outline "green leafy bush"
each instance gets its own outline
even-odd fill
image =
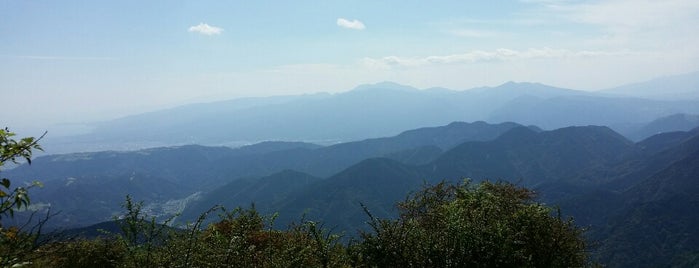
[[[506,183],[496,183],[484,182],[478,185],[472,185],[467,181],[460,185],[447,185],[442,183],[415,194],[399,204],[400,216],[395,220],[381,220],[372,218],[373,233],[362,233],[362,242],[358,245],[362,263],[368,266],[389,267],[576,267],[585,266],[587,257],[585,242],[582,237],[582,230],[578,229],[570,219],[562,219],[557,211],[534,202],[532,192]]]
[[[92,240],[81,239],[45,245],[35,252],[39,256],[31,265],[38,267],[303,267],[581,267],[587,264],[587,254],[581,230],[570,219],[562,219],[557,211],[535,202],[531,191],[508,184],[485,182],[475,185],[466,182],[459,185],[437,184],[410,196],[398,205],[401,215],[396,219],[376,219],[370,215],[371,232],[361,232],[358,240],[342,243],[340,235],[332,233],[320,223],[302,220],[284,230],[271,229],[276,215],[262,216],[252,207],[248,209],[237,208],[231,211],[216,207],[201,215],[196,222],[180,229],[160,224],[142,213],[140,204],[127,199],[125,216],[121,219],[122,233]],[[219,212],[219,219],[203,228],[206,217],[215,212]]]

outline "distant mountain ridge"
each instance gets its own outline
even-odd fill
[[[109,149],[136,149],[145,147],[193,144],[238,146],[266,141],[302,141],[311,143],[328,144],[395,135],[401,131],[427,126],[443,125],[456,121],[516,122],[527,125],[536,125],[546,130],[575,125],[606,125],[621,131],[625,126],[649,122],[660,117],[678,113],[699,114],[699,99],[681,100],[668,100],[646,99],[602,92],[590,92],[559,88],[536,83],[521,83],[509,82],[496,87],[485,87],[459,91],[441,88],[423,90],[388,82],[358,86],[355,90],[334,94],[321,94],[242,99],[210,103],[187,105],[166,110],[136,115],[97,124],[92,133],[80,136],[51,139],[50,143],[45,146],[49,152],[98,151]]]
[[[632,96],[644,98],[666,100],[678,100],[699,99],[699,71],[689,73],[657,78],[647,81],[622,86],[604,90],[601,92],[626,96]]]
[[[538,195],[538,201],[559,206],[563,216],[573,216],[578,224],[589,227],[595,257],[610,266],[635,267],[670,265],[692,267],[699,266],[699,219],[693,211],[699,204],[697,181],[699,174],[699,128],[694,126],[699,109],[699,100],[675,100],[629,97],[604,93],[579,92],[532,83],[512,83],[460,92],[444,89],[421,90],[391,83],[361,86],[346,93],[235,100],[214,105],[201,104],[120,119],[99,128],[95,133],[79,137],[82,141],[95,144],[153,142],[180,144],[196,142],[222,144],[253,144],[237,148],[188,145],[127,151],[106,151],[45,156],[34,159],[32,167],[22,166],[2,172],[19,184],[32,180],[41,180],[46,187],[32,190],[32,209],[61,211],[47,227],[79,227],[107,221],[123,213],[120,206],[126,193],[145,203],[144,211],[161,219],[180,213],[176,223],[189,221],[216,203],[231,207],[254,205],[264,213],[280,212],[276,223],[280,228],[303,217],[352,234],[354,230],[363,228],[367,219],[361,203],[377,218],[395,217],[393,204],[427,183],[463,180],[503,180],[533,189]],[[477,121],[485,118],[503,124],[493,124]],[[24,220],[26,215],[21,213],[15,220]],[[474,123],[457,122],[465,118]]]
[[[641,126],[634,130],[629,132],[628,137],[634,140],[642,140],[657,134],[676,131],[687,131],[697,127],[699,127],[699,115],[694,115],[678,113],[656,119],[648,123]]]

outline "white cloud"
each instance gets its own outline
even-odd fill
[[[188,31],[190,32],[194,32],[206,35],[217,35],[221,34],[224,30],[224,29],[206,24],[207,23],[201,23],[197,25],[189,27]]]
[[[549,18],[549,23],[574,23],[598,28],[599,33],[586,44],[593,45],[624,47],[632,47],[657,50],[662,49],[667,51],[688,49],[694,51],[699,38],[696,34],[696,25],[699,25],[699,1],[693,0],[667,0],[663,1],[647,0],[570,1],[541,0],[526,0],[526,2],[543,7],[531,15],[540,18]]]
[[[460,37],[477,38],[484,38],[495,37],[503,34],[493,31],[476,30],[472,29],[455,29],[457,30],[453,30],[447,31],[449,34]]]
[[[621,27],[625,28],[630,27],[636,28],[676,26],[673,24],[687,20],[696,21],[699,10],[699,1],[691,0],[667,0],[663,1],[647,0],[612,0],[591,3],[575,4],[561,4],[550,6],[556,10],[562,12],[570,18],[575,21],[586,23],[603,25],[614,28]]]
[[[624,51],[588,51],[584,50],[578,51],[574,51],[563,49],[556,49],[548,48],[521,50],[516,50],[501,48],[490,51],[476,50],[460,54],[420,57],[406,57],[390,56],[379,58],[364,58],[362,61],[366,66],[386,68],[392,66],[416,67],[420,66],[440,64],[460,64],[497,61],[508,61],[537,59],[568,58],[578,58],[604,56],[617,56],[633,54],[632,52]]]
[[[338,18],[337,21],[337,25],[344,28],[357,30],[361,30],[365,29],[365,27],[364,23],[358,20],[351,20],[351,21],[344,18]]]

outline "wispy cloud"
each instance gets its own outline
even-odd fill
[[[561,4],[573,2],[574,1],[568,0],[519,0],[519,2],[527,3],[544,4],[548,5],[557,4]]]
[[[657,27],[674,26],[675,23],[690,19],[694,21],[698,19],[696,15],[699,10],[699,2],[694,0],[668,0],[664,1],[644,0],[610,0],[590,3],[558,3],[548,5],[555,11],[560,12],[565,16],[574,21],[593,24],[605,25],[611,27]]]
[[[603,56],[618,56],[631,54],[631,52],[619,51],[621,52],[593,51],[574,51],[563,49],[544,48],[540,49],[516,50],[501,48],[490,51],[477,50],[459,54],[437,56],[417,57],[407,57],[391,56],[380,58],[365,58],[361,61],[366,65],[376,67],[385,67],[396,66],[415,67],[428,65],[447,64],[458,64],[497,61],[507,61],[537,59],[566,58],[594,57]]]
[[[362,30],[366,28],[363,22],[360,21],[355,19],[350,21],[344,18],[338,18],[336,24],[337,22],[337,25],[344,28],[358,30]]]
[[[492,31],[481,30],[467,29],[457,29],[453,30],[450,30],[446,32],[451,35],[460,37],[477,38],[482,38],[495,37],[503,34],[498,32]]]
[[[221,34],[224,30],[224,29],[206,24],[207,23],[201,23],[197,25],[189,27],[188,31],[191,32],[199,33],[205,35],[217,35]]]
[[[552,23],[568,22],[595,27],[600,30],[599,36],[593,40],[595,45],[643,46],[648,47],[668,46],[672,47],[681,46],[694,46],[699,39],[696,34],[696,27],[699,23],[699,1],[693,0],[668,0],[664,1],[646,0],[569,1],[558,0],[519,0],[541,7],[536,13],[530,14],[540,18],[550,18]]]
[[[118,60],[118,58],[108,57],[85,57],[63,56],[54,56],[32,55],[0,55],[0,57],[9,58],[23,59],[34,60],[44,60],[51,61],[49,60],[58,61],[113,61]]]

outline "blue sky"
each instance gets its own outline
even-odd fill
[[[525,81],[583,90],[596,90],[673,74],[699,70],[699,0],[646,1],[640,0],[577,1],[569,0],[471,1],[87,1],[34,1],[0,0],[0,95],[3,99],[3,113],[0,123],[16,129],[45,128],[54,124],[96,121],[187,103],[244,97],[346,91],[359,84],[392,81],[421,88],[440,86],[457,89],[496,85],[509,81]]]

